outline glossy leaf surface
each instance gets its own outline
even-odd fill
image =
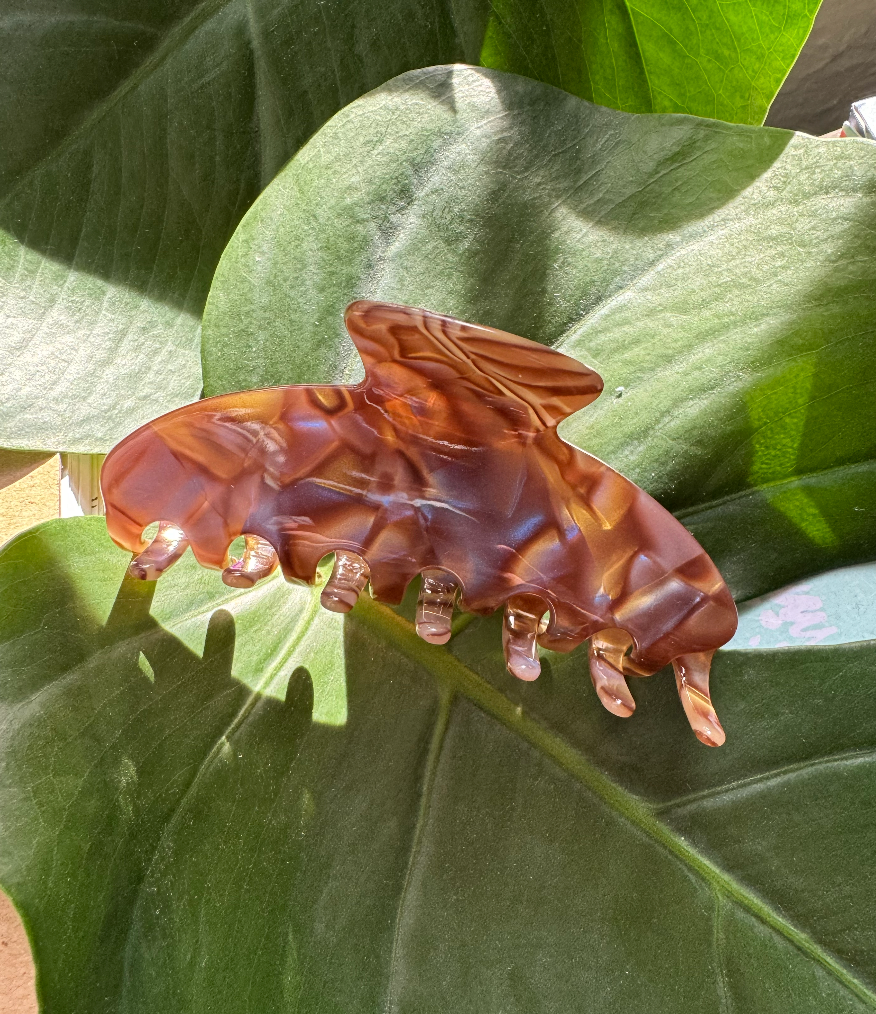
[[[873,645],[718,654],[713,685],[729,731],[726,747],[709,751],[688,735],[669,677],[634,682],[639,711],[626,723],[603,712],[586,682],[581,654],[549,657],[541,681],[523,686],[504,674],[495,622],[475,621],[445,649],[420,642],[405,619],[366,600],[342,623],[343,654],[317,654],[305,642],[282,644],[312,595],[271,581],[262,595],[258,633],[215,573],[205,578],[187,558],[169,586],[122,583],[127,557],[112,547],[98,518],[49,523],[20,537],[0,553],[2,757],[0,879],[22,911],[33,936],[45,1011],[300,1011],[572,1011],[586,1004],[598,1010],[857,1012],[875,1006],[874,893],[869,844],[873,837]],[[272,687],[289,682],[285,701],[243,685],[235,676],[270,646],[278,649]],[[327,723],[314,702],[335,700],[346,683],[346,717]]]
[[[202,327],[207,394],[279,383],[349,381],[360,367],[341,320],[347,302],[362,296],[421,306],[540,340],[594,367],[605,378],[605,394],[561,426],[561,435],[622,471],[681,517],[705,546],[740,599],[773,589],[800,576],[875,555],[876,429],[860,423],[876,411],[874,345],[876,274],[876,161],[871,141],[821,141],[776,130],[723,124],[679,116],[634,116],[606,110],[525,78],[471,68],[435,68],[404,75],[341,111],[292,161],[247,215],[224,254],[213,284]]]
[[[531,5],[511,0],[494,0],[480,61],[486,66],[523,74],[555,85],[588,100],[624,111],[686,113],[741,123],[762,124],[772,100],[810,30],[821,0],[729,4],[720,0],[692,0],[683,4],[667,0],[577,0]]]
[[[6,394],[0,407],[0,446],[102,453],[142,422],[199,396],[198,319],[219,254],[245,210],[291,155],[336,111],[363,93],[409,68],[479,59],[578,89],[585,73],[599,101],[626,103],[626,90],[640,88],[644,71],[664,108],[743,119],[759,116],[785,76],[808,31],[814,0],[788,0],[764,14],[747,5],[700,0],[684,16],[653,6],[653,31],[619,13],[606,13],[609,36],[567,30],[575,6],[560,0],[493,5],[486,0],[374,0],[306,2],[291,0],[187,0],[183,3],[88,0],[17,0],[5,6],[0,58],[0,354],[8,361]],[[695,28],[701,39],[687,64],[678,62],[674,38]],[[606,57],[636,49],[629,72]],[[512,36],[535,61],[525,64],[509,41]]]

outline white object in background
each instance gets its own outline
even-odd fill
[[[737,649],[838,644],[876,638],[876,563],[865,563],[824,573],[765,596],[739,605],[739,629],[726,648]]]
[[[101,495],[99,481],[100,471],[105,455],[65,453],[61,455],[61,466],[60,511],[61,517],[69,517],[87,515],[101,515],[105,513],[105,506]]]
[[[849,118],[843,125],[843,133],[845,137],[853,136],[871,139],[876,139],[876,96],[860,100],[852,104],[850,109]]]

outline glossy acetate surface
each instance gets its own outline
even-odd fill
[[[190,545],[201,565],[223,569],[226,582],[246,587],[281,565],[286,578],[312,582],[321,557],[335,552],[335,570],[321,597],[326,608],[350,609],[368,581],[375,598],[398,603],[412,578],[424,573],[416,626],[421,636],[436,643],[447,641],[454,604],[478,614],[505,608],[505,650],[510,670],[525,680],[539,672],[537,644],[566,652],[592,636],[591,673],[601,701],[617,715],[633,713],[623,673],[648,674],[675,660],[682,700],[700,739],[716,745],[723,737],[707,696],[710,654],[734,634],[736,609],[717,570],[691,534],[653,499],[610,467],[558,438],[556,425],[600,395],[602,378],[581,363],[520,337],[417,309],[361,300],[347,309],[346,324],[365,364],[366,380],[357,386],[298,386],[246,392],[207,399],[159,418],[122,441],[107,458],[101,477],[109,530],[116,543],[138,555],[131,572],[147,580],[156,577]],[[153,521],[161,521],[160,544],[146,547],[141,533]],[[244,558],[229,562],[228,547],[241,533],[247,536]]]

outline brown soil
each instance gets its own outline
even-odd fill
[[[29,943],[19,916],[6,895],[0,892],[0,1014],[35,1014],[38,1010],[33,962]]]

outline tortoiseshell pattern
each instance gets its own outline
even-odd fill
[[[718,746],[724,737],[708,696],[710,655],[733,635],[737,620],[733,599],[712,561],[682,525],[645,492],[605,464],[559,439],[556,424],[600,395],[603,381],[596,373],[573,359],[515,335],[417,309],[361,300],[347,308],[346,325],[366,368],[362,384],[289,386],[214,397],[176,410],[142,427],[115,447],[105,461],[101,479],[110,535],[119,546],[138,554],[131,571],[143,578],[156,577],[190,545],[200,564],[222,569],[229,584],[248,585],[280,565],[287,579],[314,582],[319,560],[334,551],[337,569],[322,597],[328,608],[349,609],[368,579],[376,599],[397,604],[412,578],[425,571],[417,627],[427,640],[446,642],[456,589],[462,609],[482,615],[506,607],[506,655],[511,671],[527,680],[539,675],[536,645],[567,652],[591,637],[590,670],[600,698],[614,714],[629,715],[635,707],[623,675],[647,675],[673,661],[687,716],[702,742]],[[244,559],[229,563],[228,547],[241,533],[248,536]],[[147,549],[142,532],[152,521],[164,522],[158,538]]]

